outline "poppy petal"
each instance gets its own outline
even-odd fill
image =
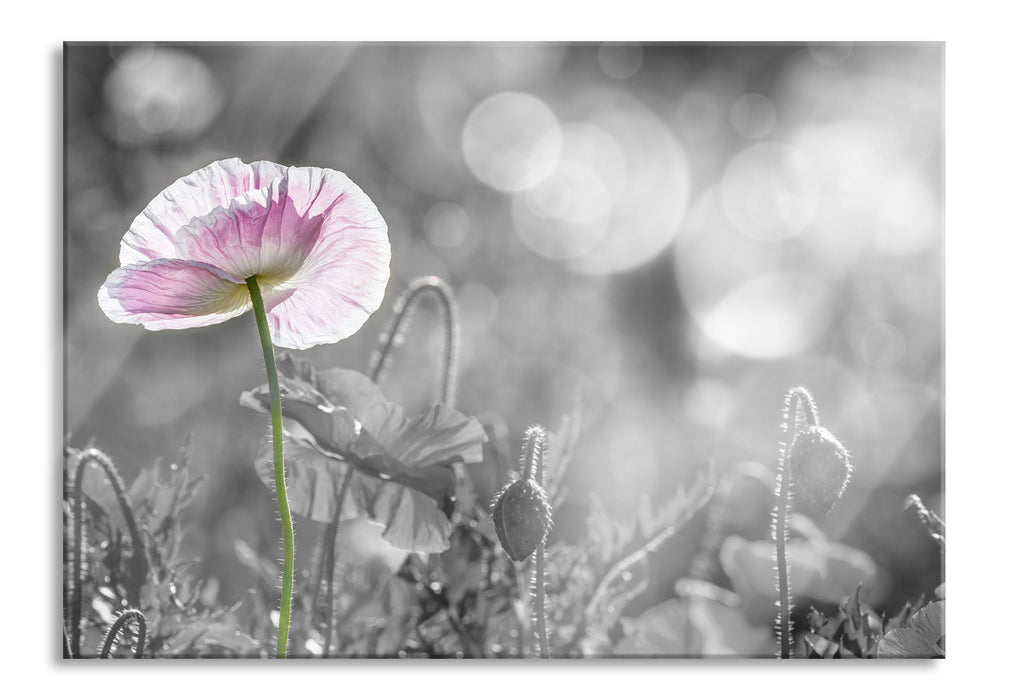
[[[196,217],[207,215],[217,207],[228,208],[233,200],[247,192],[262,189],[285,175],[287,167],[266,161],[262,161],[246,164],[236,157],[216,162],[181,178],[157,195],[135,219],[121,242],[120,261],[122,265],[158,259],[177,258],[175,242],[176,233]]]
[[[98,292],[99,305],[109,318],[115,322],[140,324],[149,330],[177,329],[199,327],[216,324],[239,315],[252,308],[246,283],[226,272],[205,264],[180,260],[154,260],[124,266],[112,272]]]
[[[279,285],[265,284],[264,297],[268,319],[275,344],[285,348],[304,349],[319,344],[336,342],[354,334],[381,304],[390,275],[389,267],[391,255],[386,224],[367,195],[342,174],[327,170],[325,180],[318,174],[319,169],[290,168],[289,195],[299,209],[304,206],[310,192],[320,193],[301,212],[301,216],[316,217],[315,212],[325,212],[315,246],[296,273]]]
[[[298,270],[311,257],[323,234],[338,236],[364,228],[384,227],[384,223],[370,199],[341,172],[314,167],[292,168],[284,176],[261,189],[241,194],[226,207],[218,207],[194,219],[175,235],[176,258],[195,260],[215,266],[243,279],[258,274],[262,286],[281,284]]]

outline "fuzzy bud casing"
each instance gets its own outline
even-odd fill
[[[528,558],[544,540],[552,526],[552,513],[548,497],[543,488],[531,479],[516,479],[509,483],[497,494],[492,505],[492,517],[498,538],[507,555],[514,561],[522,561]]]
[[[844,492],[850,479],[853,470],[846,450],[841,443],[832,433],[821,426],[811,426],[797,433],[791,446],[790,453],[792,476],[796,495],[823,513],[829,512]]]

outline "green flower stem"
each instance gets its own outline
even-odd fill
[[[275,488],[282,526],[284,559],[282,582],[281,602],[276,653],[277,658],[285,658],[289,632],[293,586],[294,540],[293,525],[286,490],[286,482],[284,466],[282,418],[279,383],[274,352],[263,301],[256,276],[246,279],[250,294],[261,341],[271,397],[271,409]]]

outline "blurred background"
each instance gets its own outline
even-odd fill
[[[393,272],[383,307],[351,339],[304,353],[320,368],[339,366],[365,371],[398,293],[417,275],[440,275],[455,288],[463,326],[458,408],[470,414],[501,415],[514,451],[525,426],[538,422],[553,430],[581,402],[582,435],[565,478],[569,492],[554,536],[576,542],[583,533],[592,493],[617,517],[632,518],[645,494],[657,505],[712,459],[721,474],[744,465],[776,466],[783,393],[803,383],[818,399],[822,421],[852,453],[855,478],[833,512],[814,521],[830,538],[867,552],[879,567],[873,602],[891,612],[944,580],[940,554],[903,502],[912,491],[943,516],[943,123],[942,44],[191,44],[69,44],[65,46],[65,434],[76,448],[91,440],[114,459],[127,482],[158,458],[171,460],[191,432],[194,470],[209,476],[191,510],[190,551],[227,603],[250,587],[233,545],[239,538],[269,557],[279,556],[275,504],[251,467],[268,420],[238,405],[239,393],[266,381],[255,323],[249,314],[211,328],[153,333],[108,321],[96,303],[97,290],[118,263],[119,241],[143,206],[173,181],[217,159],[234,156],[342,170],[372,198],[389,225]],[[441,342],[436,313],[421,311],[383,387],[388,397],[415,410],[435,400]],[[672,596],[672,581],[685,573],[702,534],[696,526],[662,559],[640,608]],[[307,551],[321,528],[302,519],[297,524],[300,551]]]

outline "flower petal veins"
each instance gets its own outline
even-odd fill
[[[257,190],[284,176],[286,167],[265,160],[246,165],[237,157],[213,163],[178,180],[160,193],[136,218],[121,243],[120,260],[122,265],[161,258],[177,258],[174,241],[176,233],[195,217],[208,214],[217,207],[228,208],[234,199],[250,191]]]
[[[178,329],[206,326],[222,322],[241,314],[251,308],[251,302],[245,282],[209,265],[184,260],[154,260],[125,266],[114,271],[99,292],[99,304],[108,317],[115,322],[139,323],[149,330]]]
[[[343,173],[318,167],[287,167],[263,161],[248,165],[236,158],[213,163],[179,180],[158,195],[133,223],[121,243],[121,268],[113,273],[99,292],[100,307],[116,322],[139,323],[152,330],[210,325],[239,315],[250,308],[248,293],[233,288],[255,274],[262,290],[269,326],[276,346],[300,349],[337,341],[354,334],[381,304],[389,277],[390,250],[385,222],[368,196]]]

